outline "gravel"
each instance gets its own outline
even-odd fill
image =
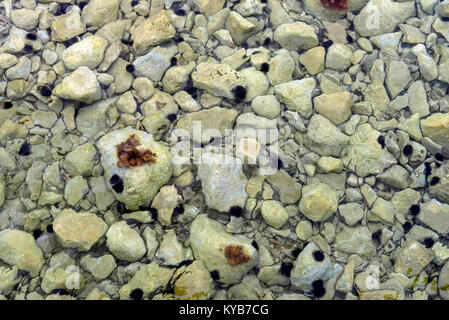
[[[0,300],[234,299],[449,300],[449,98],[449,1],[399,0],[348,0],[348,10],[334,10],[320,0],[167,0],[112,0],[68,1],[0,0],[0,215]]]

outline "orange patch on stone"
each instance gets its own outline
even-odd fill
[[[224,248],[224,254],[226,258],[229,265],[234,266],[239,264],[248,262],[250,260],[250,256],[245,253],[244,252],[243,247],[239,245],[229,245]]]
[[[136,139],[135,135],[131,135],[126,141],[121,143],[117,145],[117,153],[118,159],[117,166],[131,168],[129,167],[140,166],[147,162],[156,162],[156,154],[148,149],[136,149],[141,143]]]

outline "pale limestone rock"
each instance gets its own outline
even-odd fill
[[[186,268],[184,273],[181,274],[177,280],[174,285],[174,295],[175,299],[184,300],[206,300],[210,298],[215,291],[214,281],[211,277],[209,272],[206,267],[203,261],[196,260]]]
[[[151,47],[168,41],[174,37],[176,33],[176,31],[168,17],[165,10],[161,10],[156,13],[143,21],[135,28],[131,32],[131,38],[133,41],[133,47],[137,55],[145,54]]]
[[[146,251],[145,244],[139,233],[127,225],[126,221],[119,221],[110,226],[106,234],[107,241],[106,242],[109,249],[116,258],[130,262],[133,262],[141,259],[145,255]]]
[[[208,216],[203,214],[196,217],[191,226],[190,235],[190,243],[196,260],[200,260],[204,262],[208,271],[218,270],[220,278],[216,281],[226,284],[239,283],[244,275],[256,266],[259,258],[258,251],[251,245],[251,240],[242,235],[231,235],[225,231],[225,226],[219,222],[206,217]],[[234,255],[230,254],[227,258],[225,254],[227,250],[230,251],[234,251]]]
[[[36,244],[32,235],[24,231],[9,229],[0,230],[0,260],[2,260],[6,263],[18,267],[18,269],[29,272],[32,277],[37,276],[41,270],[44,264],[43,254],[40,248]]]
[[[421,120],[421,127],[424,137],[428,137],[435,142],[444,146],[449,146],[449,113],[434,113],[428,117]]]
[[[248,20],[243,17],[238,13],[234,11],[231,11],[226,21],[226,29],[229,30],[234,41],[237,45],[241,45],[251,34],[255,28],[255,25]]]
[[[343,44],[339,43],[335,43],[329,47],[328,51],[326,55],[326,60],[325,64],[327,68],[329,68],[342,71],[345,70],[351,66],[351,59],[352,53],[351,49],[347,46]]]
[[[335,192],[329,185],[322,183],[317,184],[309,185],[304,186],[302,190],[302,195],[301,199],[299,203],[299,208],[300,212],[310,219],[315,222],[320,221],[324,221],[330,218],[337,210],[338,204],[338,200],[337,196]]]
[[[161,188],[159,192],[154,198],[151,207],[157,209],[158,215],[158,220],[162,225],[167,226],[171,224],[171,219],[173,210],[183,198],[178,194],[178,191],[174,185],[169,186],[165,186]]]
[[[225,64],[221,64],[204,62],[199,64],[196,69],[192,74],[192,78],[194,87],[207,90],[211,95],[225,97],[230,99],[234,99],[233,91],[238,85],[245,87],[246,85],[245,79],[242,75]]]
[[[59,42],[64,42],[84,33],[86,32],[84,22],[80,14],[79,9],[72,9],[69,13],[62,15],[54,17],[51,21],[51,34],[52,40]]]
[[[371,236],[372,235],[368,228],[365,226],[350,227],[342,226],[342,230],[337,233],[335,241],[335,249],[344,253],[349,254],[356,254],[365,259],[370,259],[377,252],[372,239]]]
[[[324,70],[325,62],[325,58],[326,52],[324,47],[319,46],[309,50],[300,56],[299,60],[301,64],[305,66],[307,70],[310,74],[315,75]]]
[[[311,117],[304,139],[305,146],[311,150],[316,152],[322,156],[339,156],[344,146],[348,143],[349,137],[339,131],[337,127],[324,117],[318,114],[316,114]]]
[[[346,91],[332,94],[323,94],[318,96],[313,99],[314,107],[316,111],[330,120],[333,124],[338,125],[345,122],[350,118],[351,114],[351,109],[353,102],[350,96],[352,95]]]
[[[316,86],[316,81],[312,78],[304,78],[306,79],[292,81],[276,85],[274,88],[274,92],[276,96],[280,102],[285,104],[288,109],[296,111],[302,116],[306,118],[310,117],[312,113],[312,93]]]
[[[282,49],[277,51],[275,56],[270,60],[269,65],[269,70],[266,74],[270,82],[270,84],[274,86],[283,83],[291,81],[292,79],[293,72],[295,68],[295,62],[289,52],[289,51]]]
[[[76,69],[81,66],[85,66],[90,69],[94,69],[102,62],[107,45],[108,47],[108,42],[104,38],[96,36],[90,36],[74,44],[65,50],[62,55],[62,58],[67,68],[72,70]]]
[[[409,1],[399,2],[388,0],[370,0],[367,4],[354,19],[354,28],[363,37],[380,35],[394,31],[398,25],[406,21],[407,19],[416,14],[414,3]]]
[[[209,207],[217,210],[221,212],[227,212],[231,207],[235,206],[244,207],[247,199],[247,194],[245,190],[247,182],[247,178],[242,171],[242,163],[240,159],[235,158],[228,156],[223,156],[219,154],[205,153],[201,156],[198,168],[198,178],[202,183],[202,191],[206,198],[206,203]]]
[[[110,0],[106,1],[100,0],[92,0],[84,7],[82,13],[82,17],[87,25],[95,27],[101,27],[107,24],[107,23],[115,21],[117,17],[120,1],[121,0]]]
[[[145,132],[128,127],[124,129],[113,131],[105,135],[99,140],[97,145],[101,154],[101,160],[105,173],[105,177],[111,190],[117,199],[125,204],[128,209],[135,210],[142,206],[147,206],[162,186],[167,183],[171,176],[172,172],[172,165],[170,159],[170,155],[169,148],[160,142],[154,141],[152,135]],[[129,168],[117,166],[118,159],[116,146],[121,143],[127,140],[131,135],[135,135],[135,137],[140,143],[139,148],[145,148],[150,150],[156,154],[156,161],[144,163],[143,165]],[[116,175],[122,180],[123,186],[122,192],[116,192],[110,182],[111,177]]]
[[[76,212],[70,209],[65,209],[56,217],[53,223],[54,230],[63,247],[68,248],[76,248],[80,251],[89,251],[105,233],[108,227],[106,223],[100,218],[94,214],[83,212]]]
[[[297,21],[293,23],[287,23],[279,25],[274,32],[273,39],[283,47],[289,50],[299,51],[300,50],[307,50],[312,48],[318,45],[318,38],[314,28],[306,23]]]
[[[379,137],[381,133],[373,129],[370,124],[362,124],[357,129],[355,134],[351,136],[348,146],[344,149],[342,160],[346,166],[350,169],[350,171],[361,177],[365,177],[371,174],[378,174],[388,167],[398,162],[391,153],[390,153],[377,142],[378,137]]]
[[[288,221],[288,214],[284,207],[280,204],[282,203],[272,200],[264,201],[261,207],[261,212],[265,222],[274,228],[279,229]]]
[[[53,91],[53,94],[61,98],[78,101],[84,102],[89,104],[95,102],[101,98],[101,89],[96,77],[94,73],[88,68],[82,65],[69,75],[64,78],[61,83],[56,86]]]
[[[138,77],[148,77],[151,81],[156,82],[160,81],[164,75],[166,71],[170,66],[171,60],[177,51],[177,47],[173,46],[163,47],[157,46],[145,55],[138,57],[133,63],[136,70],[132,73]]]
[[[130,294],[135,289],[141,289],[143,292],[143,299],[147,298],[157,290],[167,285],[175,272],[175,268],[167,268],[159,266],[157,262],[153,262],[149,264],[142,265],[129,282],[120,288],[119,292],[121,300],[131,299]]]
[[[216,134],[223,136],[226,129],[229,129],[233,127],[235,120],[238,114],[236,110],[224,108],[215,107],[210,109],[189,113],[183,116],[176,124],[176,129],[187,130],[193,140],[199,142],[209,142],[211,137],[216,136]],[[202,132],[201,136],[193,135],[193,130],[195,122],[200,122]],[[208,136],[205,131],[209,129],[214,129],[218,130],[213,136]]]
[[[222,9],[226,1],[224,0],[194,0],[193,2],[195,6],[197,6],[200,10],[200,11],[204,13],[208,16],[210,16],[216,13]]]
[[[425,246],[414,240],[408,240],[410,241],[403,242],[399,250],[394,266],[394,271],[405,275],[408,277],[414,276],[420,273],[434,258],[434,254],[431,250],[426,248]]]

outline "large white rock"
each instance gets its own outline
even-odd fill
[[[201,156],[198,168],[198,178],[202,184],[202,191],[205,195],[206,199],[206,203],[209,207],[225,213],[233,206],[245,207],[247,196],[245,188],[247,183],[247,179],[242,170],[242,164],[241,160],[236,158],[209,153],[205,153]]]
[[[172,172],[172,167],[169,148],[160,142],[154,141],[152,135],[145,132],[128,127],[124,129],[113,131],[103,136],[99,141],[97,145],[102,156],[101,159],[103,167],[105,171],[105,176],[108,186],[113,192],[116,198],[125,204],[128,209],[133,210],[137,209],[141,206],[147,206],[154,197],[160,188],[167,183],[171,176]],[[118,159],[116,146],[128,139],[131,135],[135,135],[136,139],[140,142],[140,148],[148,149],[156,154],[156,162],[147,162],[142,165],[129,168],[117,166]],[[123,182],[123,191],[119,193],[113,189],[110,180],[113,175],[120,177]]]
[[[192,222],[190,233],[190,242],[195,258],[204,262],[209,271],[217,270],[219,277],[218,281],[227,284],[238,283],[244,275],[257,265],[259,255],[257,251],[251,244],[251,240],[241,235],[235,236],[226,232],[224,225],[207,217],[207,215],[200,215]]]
[[[44,264],[43,254],[41,250],[37,245],[32,235],[23,231],[10,229],[6,229],[0,232],[0,260],[2,260],[8,264],[16,266],[21,270],[29,272],[32,277],[37,276],[41,270]]]
[[[65,50],[62,55],[62,58],[67,68],[73,70],[81,66],[85,66],[91,69],[95,69],[102,61],[104,57],[104,53],[108,43],[104,38],[97,36],[90,36],[74,44]]]
[[[73,100],[83,102],[90,104],[100,99],[101,97],[101,89],[94,72],[85,66],[81,66],[69,75],[64,78],[61,83],[56,86],[53,91],[54,95],[64,99]]]

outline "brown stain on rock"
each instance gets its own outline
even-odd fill
[[[125,141],[117,145],[117,153],[118,159],[117,166],[131,168],[129,167],[140,166],[147,162],[156,162],[156,154],[148,149],[137,149],[140,143],[133,134]]]
[[[226,258],[229,265],[234,266],[239,264],[248,262],[250,260],[250,256],[245,253],[242,246],[240,245],[229,245],[224,248],[224,254]]]

